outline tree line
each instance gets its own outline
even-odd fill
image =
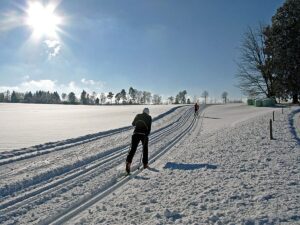
[[[68,94],[64,93],[60,95],[56,92],[42,91],[42,90],[32,93],[31,91],[24,93],[13,91],[12,90],[12,94],[8,89],[6,92],[0,93],[0,102],[19,103],[26,103],[49,104],[76,104],[89,105],[122,104],[154,104],[156,105],[163,104],[162,96],[158,94],[153,94],[147,91],[140,91],[131,87],[130,87],[127,93],[125,89],[122,89],[119,93],[108,92],[107,94],[103,93],[99,93],[93,92],[90,94],[83,90],[78,98],[73,91]],[[167,98],[167,104],[190,104],[195,103],[200,101],[195,95],[193,100],[187,97],[187,91],[183,90],[178,93],[175,97],[171,96]],[[223,103],[228,103],[228,92],[224,91],[221,96]],[[204,100],[204,104],[206,104],[209,95],[208,91],[203,91],[201,96]]]
[[[249,27],[245,34],[241,48],[241,55],[238,64],[238,70],[237,77],[239,82],[238,85],[244,94],[252,98],[263,96],[279,100],[285,100],[292,99],[292,103],[299,103],[300,99],[300,0],[286,0],[282,6],[278,8],[274,16],[270,25],[260,25],[256,29]]]
[[[23,103],[55,104],[79,104],[88,105],[121,104],[163,104],[162,96],[158,94],[153,94],[148,91],[141,91],[130,87],[127,93],[125,89],[122,89],[119,93],[108,92],[107,94],[103,93],[99,93],[93,92],[90,94],[83,90],[78,98],[74,92],[66,93],[62,93],[60,96],[57,92],[41,91],[31,92],[31,91],[24,93],[14,91],[10,92],[9,90],[0,94],[0,102]],[[168,98],[172,100],[167,103],[174,104],[189,104],[191,103],[190,99],[186,99],[187,91],[185,90],[179,92],[175,99],[173,96]]]

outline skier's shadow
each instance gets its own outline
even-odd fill
[[[151,178],[147,177],[137,175],[133,177],[134,179],[141,180],[148,180]]]
[[[200,164],[194,164],[180,163],[168,162],[164,167],[164,169],[177,170],[190,170],[203,169],[217,169],[217,165],[207,164],[208,163]]]

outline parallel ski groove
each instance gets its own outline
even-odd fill
[[[124,148],[120,148],[118,151],[99,159],[97,159],[101,161],[96,164],[92,162],[94,165],[83,170],[81,170],[77,173],[68,175],[62,179],[57,181],[53,184],[50,183],[49,185],[33,191],[25,195],[1,205],[0,204],[0,209],[5,209],[6,207],[5,213],[12,211],[17,208],[27,203],[26,200],[31,201],[35,199],[30,199],[39,194],[47,192],[53,191],[53,188],[63,186],[65,182],[70,181],[75,181],[74,179],[79,178],[84,175],[88,172],[93,170],[98,167],[105,167],[105,165],[115,159],[126,155],[128,150],[128,146]],[[173,122],[171,126],[168,125],[156,131],[151,138],[150,143],[154,143],[160,140],[162,135],[167,135],[171,133],[176,130],[190,118],[187,115],[192,111],[189,108],[177,121]],[[85,165],[81,167],[88,167]],[[9,206],[13,206],[8,209]],[[80,166],[77,170],[81,168]]]
[[[49,224],[52,225],[57,225],[62,224],[66,222],[79,213],[83,211],[102,199],[114,191],[122,186],[130,180],[130,177],[127,176],[122,179],[118,181],[113,185],[106,189],[87,199],[81,203],[66,210],[55,216],[51,217],[40,223],[38,224],[41,225]],[[163,155],[167,152],[177,143],[191,130],[195,123],[196,119],[194,117],[193,119],[189,126],[181,133],[171,140],[162,150],[157,154],[152,157],[149,161],[149,163],[153,163],[154,162]],[[131,176],[135,176],[142,172],[142,170],[135,169],[137,170],[133,171]]]

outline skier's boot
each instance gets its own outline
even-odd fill
[[[148,164],[144,164],[143,168],[144,166],[144,169],[148,169],[149,167],[149,165]]]
[[[131,163],[127,162],[126,163],[126,169],[125,169],[128,175],[129,173],[130,175],[130,169]]]

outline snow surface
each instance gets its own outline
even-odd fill
[[[150,137],[149,152],[151,158],[171,146],[167,153],[150,164],[150,170],[144,170],[132,177],[117,189],[86,209],[79,212],[69,221],[62,221],[68,224],[199,224],[300,224],[300,183],[299,175],[300,169],[300,140],[295,131],[299,128],[299,108],[284,109],[284,115],[278,108],[259,108],[238,104],[206,107],[199,119],[194,119],[192,106],[181,107],[155,121],[153,125],[153,131]],[[130,141],[132,130],[124,130],[119,133],[113,134],[79,145],[57,151],[52,149],[42,155],[32,155],[25,159],[2,164],[0,158],[0,224],[47,224],[65,214],[72,208],[81,205],[119,182],[124,168],[124,162]],[[269,139],[269,121],[275,110],[275,121],[273,122],[274,140]],[[140,150],[138,150],[133,163],[133,167],[138,166]],[[124,154],[119,157],[113,154]]]
[[[48,142],[52,142],[76,137],[117,128],[130,125],[135,114],[140,113],[145,106],[140,105],[134,106],[94,106],[72,105],[56,105],[34,104],[16,104],[0,103],[0,122],[1,126],[0,133],[0,152],[13,149],[18,149]],[[149,105],[151,115],[154,117],[174,107],[174,105]]]

